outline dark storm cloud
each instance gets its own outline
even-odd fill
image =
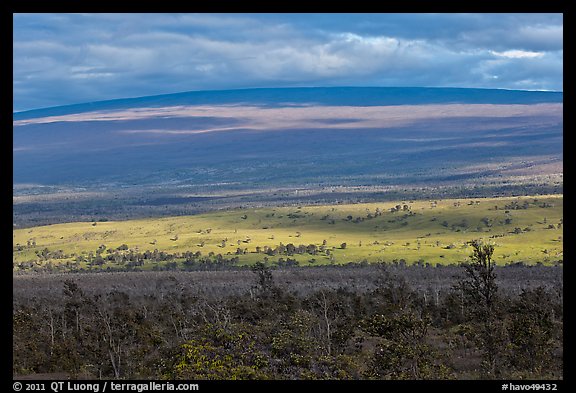
[[[563,62],[563,16],[559,14],[222,14],[15,14],[14,19],[14,111],[89,101],[206,89],[223,89],[247,87],[345,85],[372,86],[445,86],[562,90]]]

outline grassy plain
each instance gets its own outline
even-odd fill
[[[62,264],[95,252],[102,244],[108,249],[115,249],[124,244],[131,250],[140,252],[158,250],[173,254],[187,251],[220,254],[226,258],[238,257],[238,264],[247,265],[264,260],[275,262],[287,255],[269,256],[255,250],[266,246],[274,248],[281,244],[325,246],[328,252],[296,254],[288,257],[298,261],[300,265],[358,262],[390,262],[403,260],[407,263],[453,264],[465,261],[472,251],[467,242],[473,239],[491,241],[496,245],[495,260],[501,265],[515,262],[553,264],[563,260],[563,195],[539,195],[515,197],[402,201],[345,205],[276,207],[219,211],[199,215],[124,221],[77,222],[13,230],[13,254],[14,270],[23,262]],[[60,250],[66,258],[41,261],[37,254],[47,248],[50,252]],[[152,269],[153,263],[145,263],[140,269]],[[246,253],[237,253],[239,248]]]

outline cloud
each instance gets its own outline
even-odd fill
[[[501,52],[491,51],[491,53],[495,55],[500,57],[511,58],[534,58],[541,57],[545,54],[542,52],[537,52],[518,50],[509,50],[507,51]]]
[[[510,88],[534,90],[540,90],[545,86],[555,86],[559,83],[561,84],[553,90],[562,90],[562,81],[557,81],[556,76],[563,74],[563,64],[561,55],[554,52],[537,56],[530,56],[520,55],[505,57],[498,56],[495,58],[480,62],[473,72],[485,81],[486,85],[496,87],[501,83],[500,80],[508,81]]]
[[[558,14],[215,14],[15,14],[13,64],[14,110],[20,110],[98,100],[159,94],[192,90],[279,86],[332,85],[359,85],[490,87],[562,90],[563,37],[563,18]]]

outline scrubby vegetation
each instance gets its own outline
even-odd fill
[[[15,295],[13,301],[13,368],[15,374],[64,373],[73,378],[184,379],[510,379],[563,379],[563,320],[561,267],[499,267],[492,262],[497,249],[489,243],[471,242],[472,253],[467,263],[460,267],[409,266],[398,264],[358,265],[274,270],[263,263],[256,263],[248,270],[174,274],[158,272],[43,275],[15,276]],[[40,282],[59,285],[43,293]],[[213,281],[226,275],[228,279],[224,286]],[[204,275],[195,281],[187,275]],[[444,279],[436,286],[434,276]],[[317,282],[306,281],[315,275]]]

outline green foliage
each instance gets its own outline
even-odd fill
[[[486,244],[478,240],[473,240],[471,244],[473,248],[473,252],[470,263],[464,263],[465,277],[461,284],[471,306],[476,318],[482,320],[493,317],[496,305],[498,287],[496,283],[495,264],[492,259],[494,251],[494,244]]]
[[[540,287],[531,291],[523,291],[517,300],[513,302],[510,312],[511,316],[507,331],[509,336],[508,359],[512,367],[518,370],[526,370],[538,374],[545,372],[552,364],[554,342],[561,327],[554,322],[554,304],[550,295]]]
[[[164,371],[164,375],[167,379],[212,380],[232,380],[267,379],[267,375],[261,369],[267,365],[266,355],[257,352],[255,340],[246,331],[227,332],[221,329],[216,329],[208,324],[205,329],[205,337],[189,340],[181,345],[178,352],[174,355],[173,360],[168,369]]]
[[[256,262],[251,268],[252,272],[257,275],[256,284],[256,288],[260,295],[266,297],[271,295],[273,291],[274,287],[274,281],[272,273],[269,267],[268,267],[262,262]]]
[[[410,312],[389,316],[378,314],[362,321],[361,327],[366,333],[383,339],[376,348],[371,360],[367,376],[371,378],[382,379],[444,379],[449,377],[451,373],[446,365],[442,365],[435,350],[426,343],[428,331],[431,321],[428,317],[420,318]]]
[[[309,368],[312,361],[312,355],[319,353],[319,349],[318,344],[311,334],[313,328],[316,321],[312,314],[304,310],[297,310],[282,326],[272,337],[271,348],[271,353],[280,363],[279,367],[285,372],[295,368]]]

